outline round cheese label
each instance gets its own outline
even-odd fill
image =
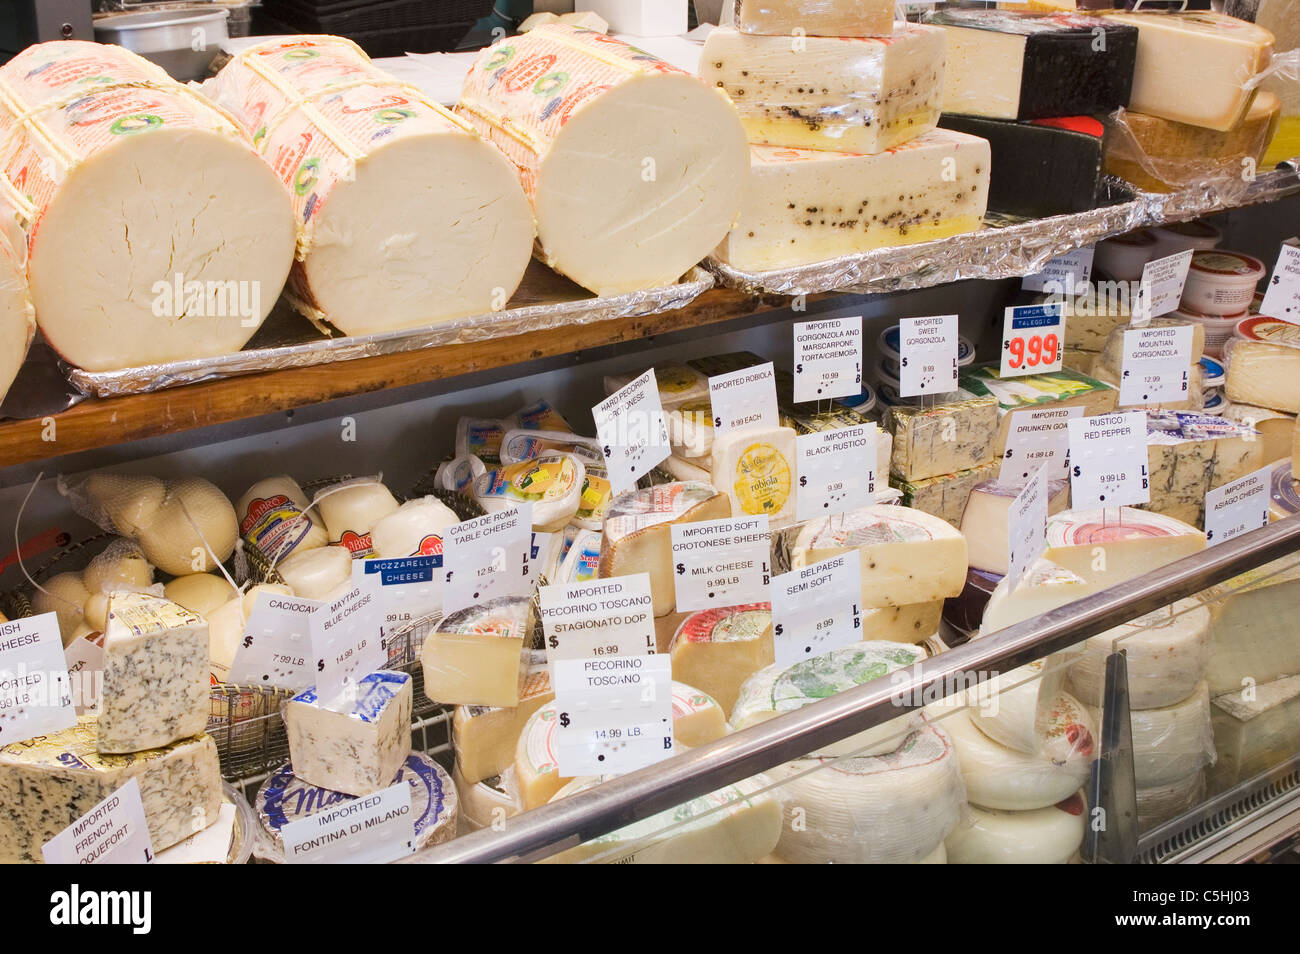
[[[733,484],[736,497],[745,513],[753,515],[779,512],[784,508],[791,491],[793,480],[790,464],[775,446],[765,442],[757,442],[746,447],[737,460]]]
[[[1196,532],[1193,528],[1179,520],[1149,511],[1140,511],[1125,507],[1118,522],[1112,523],[1104,510],[1074,511],[1049,519],[1047,533],[1048,547],[1103,544],[1138,538],[1178,536]]]
[[[689,642],[739,642],[759,638],[771,624],[771,605],[765,602],[746,604],[737,606],[704,610],[693,614],[683,621],[678,632],[678,637]]]
[[[1261,277],[1266,269],[1263,263],[1247,255],[1229,251],[1212,250],[1194,253],[1191,268],[1197,271],[1217,275],[1242,276],[1255,275]]]
[[[1297,491],[1292,475],[1291,463],[1288,459],[1275,464],[1270,476],[1270,490],[1273,510],[1284,515],[1289,515],[1300,512],[1300,495]]]
[[[1293,347],[1300,347],[1300,326],[1268,316],[1256,315],[1242,320],[1236,325],[1235,336],[1250,341],[1256,341]]]

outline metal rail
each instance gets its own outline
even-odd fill
[[[1300,549],[1300,519],[1287,519],[1249,533],[1096,594],[926,660],[910,670],[890,675],[744,730],[586,791],[511,818],[501,832],[488,829],[458,838],[430,853],[431,863],[532,862],[548,856],[807,754],[929,703],[970,683],[974,676],[1006,672]]]

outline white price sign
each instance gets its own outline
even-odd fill
[[[235,685],[271,686],[296,692],[315,684],[317,672],[311,632],[312,616],[327,604],[321,601],[263,591],[258,593],[226,680]]]
[[[851,551],[773,578],[771,589],[775,659],[778,664],[788,666],[802,659],[819,655],[862,639],[861,578],[859,551]]]
[[[770,534],[768,516],[759,516],[721,519],[670,525],[677,612],[706,609],[767,601],[770,582]]]
[[[1281,246],[1277,261],[1266,287],[1260,313],[1283,320],[1300,324],[1300,247],[1285,244]]]
[[[1219,544],[1242,534],[1268,525],[1270,518],[1270,480],[1272,464],[1210,491],[1206,495],[1205,519],[1206,539],[1209,545]]]
[[[309,816],[288,823],[281,828],[285,861],[291,864],[383,864],[416,852],[414,813],[411,808],[411,783],[404,778],[394,785],[368,796],[348,800]]]
[[[69,679],[71,684],[73,704],[78,715],[95,709],[102,686],[104,661],[104,633],[91,633],[75,639],[64,651]]]
[[[0,623],[0,745],[19,742],[74,726],[77,720],[69,674],[56,614],[52,612]]]
[[[1008,577],[1015,587],[1032,566],[1034,562],[1046,549],[1046,525],[1048,513],[1048,490],[1047,465],[1041,465],[1010,505],[1008,527],[1009,561]]]
[[[1051,304],[1009,307],[1005,309],[1000,372],[1002,378],[1058,371],[1062,368],[1064,345],[1064,321],[1061,302]]]
[[[615,492],[634,488],[638,480],[671,454],[671,449],[655,373],[651,368],[592,408],[597,435],[605,461],[610,482]]]
[[[443,612],[447,613],[503,597],[531,597],[532,502],[462,522],[444,532],[444,553],[447,568],[444,572]]]
[[[956,389],[958,377],[958,315],[900,318],[900,397],[951,392]]]
[[[1027,481],[1038,466],[1047,465],[1049,479],[1066,479],[1068,475],[1069,436],[1068,423],[1071,419],[1082,417],[1083,408],[1077,406],[1066,408],[1040,408],[1012,411],[1006,447],[1000,466],[999,481],[1015,485]]]
[[[768,363],[709,378],[710,399],[716,437],[740,428],[760,425],[775,426],[779,422],[773,364]]]
[[[874,423],[801,435],[796,438],[798,460],[797,464],[796,513],[800,521],[842,512],[872,504],[875,499],[878,431]]]
[[[1176,309],[1181,299],[1194,250],[1190,249],[1150,261],[1144,265],[1137,295],[1131,306],[1131,323],[1135,326],[1149,322],[1151,318],[1166,314]]]
[[[557,584],[540,587],[539,591],[548,662],[553,667],[558,660],[601,658],[656,653],[653,606],[648,573],[640,573],[571,584]]]
[[[794,323],[794,385],[793,400],[798,403],[854,395],[861,392],[863,360],[862,316],[853,316]]]
[[[41,847],[46,864],[137,864],[152,863],[154,855],[137,778],[132,778]]]
[[[1087,246],[1056,257],[1049,261],[1042,272],[1027,276],[1022,279],[1022,288],[1033,291],[1058,293],[1068,298],[1074,298],[1090,280],[1094,256],[1094,246]]]
[[[1072,506],[1076,509],[1093,506],[1116,507],[1150,502],[1146,414],[1140,410],[1070,420],[1069,439]]]
[[[312,653],[315,660],[315,686],[322,705],[327,707],[349,685],[355,685],[358,677],[382,668],[387,661],[381,630],[381,615],[378,603],[377,586],[371,576],[362,585],[354,585],[345,595],[329,602],[311,614],[310,623]]]
[[[625,774],[671,757],[673,746],[671,658],[665,654],[593,659],[574,659],[555,661],[556,755],[560,775],[566,777]]]
[[[1190,326],[1150,326],[1124,331],[1124,346],[1119,403],[1123,407],[1187,401],[1190,382],[1190,371],[1194,329]]]
[[[353,561],[351,569],[352,586],[375,586],[383,632],[390,633],[413,620],[439,612],[443,604],[443,568],[444,564],[443,539],[431,533],[424,541],[422,554],[403,558],[367,558]]]

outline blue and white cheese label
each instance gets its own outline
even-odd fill
[[[136,864],[153,863],[154,857],[138,781],[132,778],[44,845],[41,850],[46,864]]]
[[[77,720],[72,687],[56,614],[52,612],[35,616],[0,622],[0,746],[73,727]]]
[[[787,666],[862,639],[861,571],[859,550],[852,550],[835,557],[774,577],[770,590],[776,664]]]
[[[555,663],[556,748],[559,773],[567,777],[625,774],[671,757],[673,746],[671,657],[664,654],[564,660]]]
[[[391,633],[410,622],[442,611],[444,586],[444,539],[431,534],[424,547],[430,552],[399,558],[367,558],[354,560],[351,569],[352,586],[374,586],[384,634]]]
[[[286,863],[293,864],[382,864],[413,854],[417,851],[410,784],[400,781],[374,794],[338,804],[312,815],[286,824],[280,831]]]

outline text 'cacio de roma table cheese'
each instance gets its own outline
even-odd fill
[[[284,188],[258,158],[245,133],[227,115],[144,59],[116,46],[68,40],[31,46],[0,68],[0,193],[17,208],[28,247],[27,273],[37,320],[47,340],[69,363],[94,371],[237,352],[254,333],[279,296],[293,257],[292,209]]]
[[[716,246],[735,221],[749,164],[744,131],[728,98],[687,73],[612,37],[560,25],[547,25],[484,49],[468,74],[457,110],[515,162],[537,218],[539,254],[547,264],[597,294],[614,294],[662,285],[675,280]]]
[[[355,44],[340,37],[302,36],[262,43],[241,53],[210,83],[210,95],[236,115],[291,194],[298,223],[298,260],[291,283],[299,307],[310,317],[326,320],[348,335],[419,325],[502,309],[518,285],[529,262],[533,230],[528,205],[506,159],[472,132],[468,124],[415,89],[374,66]]]

